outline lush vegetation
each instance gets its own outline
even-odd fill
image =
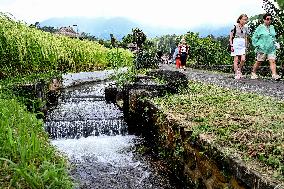
[[[36,189],[41,188],[72,188],[72,183],[66,171],[66,162],[49,143],[48,135],[43,131],[43,122],[37,119],[35,115],[27,111],[23,105],[17,101],[17,98],[11,93],[5,91],[5,94],[1,89],[0,94],[0,141],[1,145],[0,149],[0,182],[1,188],[32,188]]]
[[[204,38],[200,37],[198,33],[188,32],[184,35],[179,36],[173,35],[168,35],[153,39],[155,45],[156,51],[161,51],[165,54],[169,54],[172,56],[175,48],[177,47],[182,37],[184,37],[187,43],[190,47],[189,51],[188,64],[211,65],[216,65],[231,64],[231,59],[230,55],[226,50],[226,46],[222,45],[222,43],[214,38],[215,37],[209,36]],[[226,38],[227,44],[229,40]]]
[[[178,44],[181,38],[184,37],[190,47],[189,54],[188,64],[207,65],[221,65],[232,64],[232,58],[229,52],[227,52],[227,48],[229,41],[229,30],[227,36],[213,37],[215,36],[210,35],[204,38],[200,37],[198,33],[189,32],[184,35],[180,36],[174,35],[166,35],[158,38],[154,38],[152,41],[155,45],[154,47],[156,51],[160,51],[164,54],[173,54],[175,48]],[[273,20],[272,24],[274,25],[278,35],[278,40],[283,48],[277,51],[278,60],[279,64],[283,64],[284,50],[283,51],[284,42],[283,38],[284,30],[284,20],[283,1],[277,1],[280,8],[277,8],[274,3],[268,0],[263,0],[263,7],[266,12],[270,12],[273,16]],[[262,14],[250,17],[248,25],[250,29],[252,35],[255,29],[258,25],[262,23]],[[255,60],[255,55],[254,48],[251,44],[250,39],[251,36],[249,36],[249,40],[250,44],[248,50],[247,49],[246,65],[250,65],[254,64]],[[234,22],[232,22],[233,27]]]
[[[185,36],[185,38],[187,42],[190,47],[189,60],[190,58],[191,63],[208,65],[227,64],[231,64],[231,58],[229,54],[226,50],[226,49],[221,46],[220,42],[218,42],[214,40],[209,36],[205,38],[200,38],[198,34],[192,32],[188,32]]]
[[[0,29],[0,45],[1,67],[0,76],[4,77],[20,75],[26,75],[37,72],[46,72],[51,70],[55,70],[65,72],[71,72],[88,71],[112,67],[114,63],[116,66],[127,66],[132,64],[132,53],[126,50],[118,49],[108,49],[95,42],[87,40],[71,39],[64,36],[57,36],[48,32],[44,32],[32,27],[29,27],[22,23],[13,20],[5,15],[1,14],[0,19],[1,28]]]
[[[41,188],[72,188],[72,181],[67,172],[67,163],[64,157],[57,152],[54,147],[50,145],[48,137],[43,128],[43,121],[37,118],[40,113],[38,109],[44,105],[44,101],[39,100],[34,98],[33,94],[22,94],[18,86],[26,84],[33,84],[41,80],[47,82],[54,77],[58,77],[65,72],[91,71],[101,69],[114,68],[133,65],[133,55],[130,51],[118,48],[107,48],[94,41],[86,40],[73,39],[63,36],[56,35],[51,32],[45,32],[34,26],[28,26],[23,23],[16,21],[1,13],[0,18],[0,54],[1,58],[0,63],[1,67],[0,72],[0,141],[1,145],[0,150],[0,188],[32,188],[36,189]]]
[[[264,97],[249,93],[244,93],[230,89],[226,89],[212,85],[203,84],[195,82],[190,82],[187,88],[183,90],[180,94],[170,95],[160,98],[152,99],[167,115],[193,131],[193,139],[202,135],[212,142],[212,144],[222,148],[225,154],[236,156],[245,160],[251,166],[257,169],[262,166],[262,171],[266,174],[273,175],[276,179],[284,180],[284,129],[283,131],[284,115],[283,110],[284,106],[284,102],[278,102],[269,97]],[[255,162],[250,164],[253,160]]]
[[[134,69],[138,69],[136,70],[142,69],[153,68],[157,68],[159,59],[158,60],[157,54],[157,50],[154,45],[154,41],[147,39],[147,37],[144,32],[140,29],[138,28],[134,28],[133,30],[132,28],[132,33],[125,36],[120,44],[120,45],[125,46],[126,46],[126,44],[132,43],[136,45],[134,61],[133,62]]]
[[[15,95],[12,89],[16,84],[33,83],[41,78],[47,80],[64,72],[71,72],[88,71],[126,66],[132,66],[128,73],[117,76],[119,83],[133,80],[137,74],[145,72],[145,68],[156,68],[158,61],[156,54],[160,51],[165,54],[172,53],[175,47],[183,36],[190,47],[188,64],[202,64],[206,65],[231,64],[232,60],[226,49],[226,37],[217,39],[210,36],[202,38],[196,33],[189,32],[182,36],[164,36],[150,41],[143,32],[137,28],[123,38],[122,42],[118,42],[113,35],[110,41],[98,41],[85,33],[87,40],[71,39],[67,37],[54,35],[54,28],[45,28],[40,30],[33,26],[29,27],[22,23],[14,20],[1,13],[0,18],[0,63],[1,67],[0,74],[0,126],[0,181],[1,187],[8,188],[71,188],[72,184],[66,170],[66,163],[61,155],[49,144],[48,137],[43,130],[43,121],[36,119],[35,113],[28,112],[25,106],[27,99]],[[274,176],[279,179],[284,179],[284,140],[283,125],[284,117],[283,110],[284,106],[283,102],[276,102],[269,98],[220,88],[212,85],[208,85],[192,82],[180,95],[170,95],[154,100],[166,113],[192,130],[194,136],[206,135],[215,144],[220,146],[229,154],[238,155],[244,160],[250,161],[254,160],[260,163],[263,167],[267,166]],[[284,46],[283,35],[283,25],[284,19],[283,6],[279,0],[280,8],[276,8],[269,0],[264,0],[264,7],[267,12],[271,12],[275,18],[273,22],[278,33],[279,40]],[[252,31],[261,22],[261,14],[250,19],[250,27]],[[138,48],[134,58],[131,52],[117,47],[127,48],[128,43],[136,43]],[[249,57],[254,57],[253,47],[249,48]],[[279,59],[283,56],[283,47],[278,53]]]
[[[180,36],[173,34],[175,35],[166,35],[159,37],[157,37],[153,39],[152,40],[157,50],[157,51],[161,51],[164,54],[168,54],[173,55],[175,49],[179,43]]]

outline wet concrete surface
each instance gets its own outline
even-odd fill
[[[120,68],[116,70],[106,70],[91,72],[70,73],[65,74],[62,76],[63,80],[62,84],[63,88],[71,87],[76,85],[80,85],[80,84],[89,82],[106,80],[108,78],[112,75],[118,73],[126,72],[128,68],[126,67],[122,68]]]

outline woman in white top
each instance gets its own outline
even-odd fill
[[[229,39],[231,47],[231,56],[235,57],[234,58],[234,63],[235,79],[239,79],[243,77],[242,74],[242,68],[245,62],[246,56],[247,40],[248,32],[248,28],[244,25],[247,23],[248,17],[246,14],[241,14],[237,20],[237,23],[231,31],[230,33],[230,37]],[[239,60],[240,58],[240,62],[239,64]]]
[[[181,68],[185,70],[187,69],[185,68],[188,55],[189,47],[186,42],[185,38],[182,38],[181,40],[181,44],[178,46],[179,50],[180,60]]]

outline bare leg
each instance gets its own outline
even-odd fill
[[[261,62],[260,61],[256,61],[256,62],[253,66],[252,72],[256,74],[256,72],[261,64]]]
[[[269,59],[270,67],[272,74],[272,75],[276,75],[277,74],[276,69],[276,64],[274,59]]]
[[[240,67],[239,65],[240,68],[240,70],[241,72],[244,65],[246,60],[246,56],[244,55],[242,55],[241,58]]]
[[[238,56],[234,56],[234,67],[235,75],[239,69],[238,60],[239,60]]]

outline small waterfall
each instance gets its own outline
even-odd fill
[[[123,119],[123,113],[114,104],[110,104],[106,103],[104,95],[104,88],[111,83],[99,83],[95,85],[90,84],[83,87],[77,87],[66,89],[63,93],[59,100],[58,106],[50,111],[49,112],[46,118],[45,127],[46,130],[49,134],[52,139],[69,138],[77,138],[83,137],[105,135],[109,136],[122,135],[127,135],[127,125]]]
[[[52,144],[56,146],[62,153],[66,154],[74,168],[69,172],[78,184],[76,188],[88,188],[110,189],[108,188],[123,189],[127,188],[134,189],[151,189],[176,188],[165,175],[160,175],[149,162],[138,154],[134,152],[136,143],[142,139],[136,136],[128,134],[128,128],[123,118],[123,113],[118,107],[113,104],[105,102],[104,88],[112,82],[98,82],[91,84],[86,84],[75,87],[68,88],[63,91],[58,101],[58,105],[48,111],[45,123],[45,128],[52,140]]]

